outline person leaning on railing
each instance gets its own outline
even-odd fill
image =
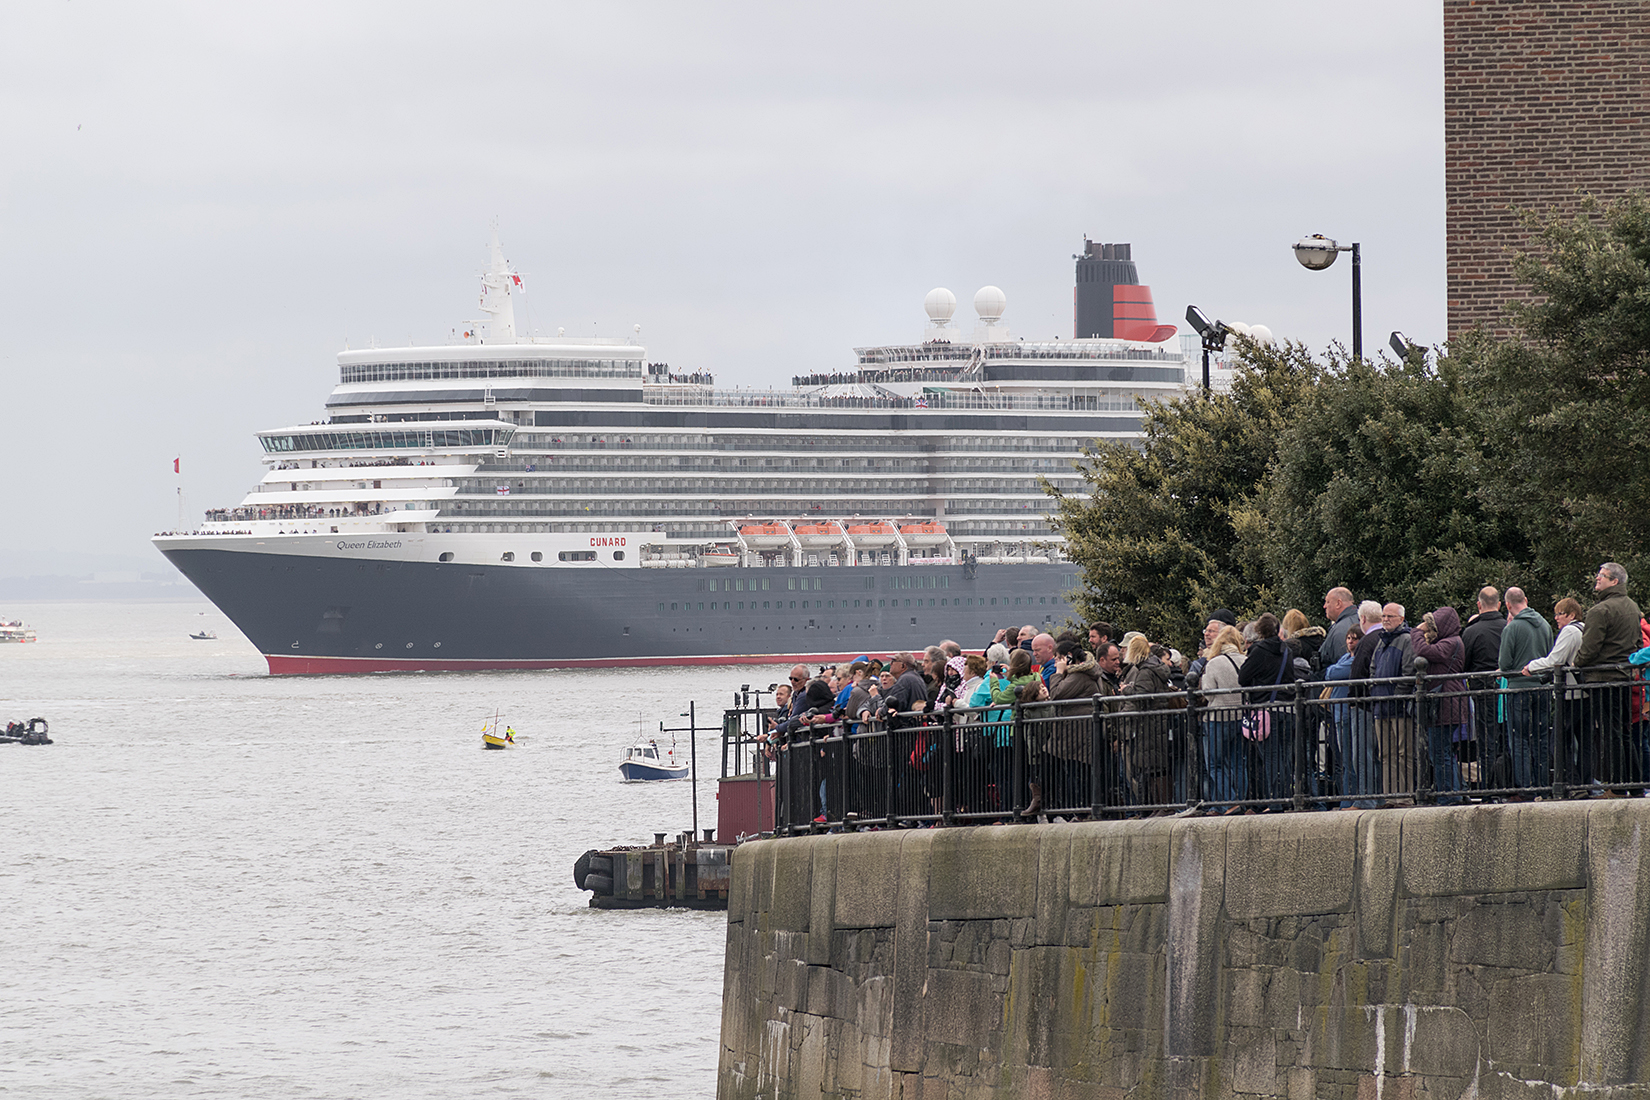
[[[1563,751],[1575,768],[1572,781],[1585,786],[1600,778],[1596,739],[1587,725],[1587,710],[1580,678],[1569,666],[1573,666],[1583,638],[1582,610],[1578,600],[1566,596],[1555,605],[1555,620],[1561,628],[1548,655],[1530,660],[1521,670],[1524,675],[1549,675],[1562,668],[1566,688],[1560,698],[1554,733],[1565,747]]]
[[[1443,805],[1461,801],[1451,793],[1461,789],[1455,744],[1470,735],[1470,712],[1464,679],[1428,680],[1427,691],[1439,697],[1427,699],[1425,720],[1428,753],[1432,768],[1432,785]],[[1463,671],[1465,647],[1460,635],[1459,615],[1452,607],[1441,607],[1423,617],[1421,640],[1412,642],[1415,655],[1426,660],[1428,677],[1457,676]]]
[[[1622,667],[1641,645],[1641,612],[1636,602],[1626,595],[1627,571],[1618,562],[1603,563],[1593,581],[1598,600],[1587,613],[1582,643],[1576,654],[1576,664],[1584,669],[1589,689],[1588,705],[1592,724],[1597,732],[1602,783],[1634,783],[1642,780],[1642,749],[1631,719],[1630,672]],[[1629,792],[1617,786],[1613,792],[1623,796]]]
[[[1104,693],[1097,661],[1076,642],[1066,641],[1058,644],[1055,657],[1056,669],[1048,684],[1049,697],[1059,703],[1053,710],[1057,716],[1049,741],[1051,795],[1056,806],[1070,810],[1090,804],[1089,791],[1092,772],[1093,697]]]
[[[1011,708],[1017,703],[1023,704],[1035,702],[1046,695],[1046,687],[1033,665],[1032,655],[1029,650],[1016,648],[1009,654],[1005,676],[991,679],[991,703],[998,708]],[[1044,791],[1036,771],[1038,739],[1028,733],[1025,744],[1027,781],[1030,798],[1023,812],[1024,816],[1035,816],[1042,812]],[[1004,795],[1005,807],[1012,803],[1011,797]],[[1012,708],[1008,712],[1012,724]],[[1021,724],[1029,731],[1030,725]]]
[[[1241,734],[1242,694],[1238,691],[1240,671],[1246,659],[1241,632],[1235,626],[1222,625],[1214,634],[1203,655],[1205,661],[1199,684],[1205,709],[1202,725],[1207,782],[1206,799],[1213,802],[1237,802],[1248,798],[1248,747]],[[1243,808],[1234,804],[1226,813],[1238,812]]]
[[[1130,710],[1140,712],[1136,720],[1123,722],[1123,733],[1128,742],[1127,761],[1137,800],[1142,803],[1156,805],[1167,803],[1170,797],[1169,769],[1170,765],[1169,716],[1166,712],[1185,707],[1184,695],[1133,700],[1127,704]],[[1142,635],[1131,640],[1127,657],[1132,667],[1124,680],[1121,693],[1125,696],[1164,696],[1175,691],[1168,664],[1169,652],[1166,646],[1152,644]]]

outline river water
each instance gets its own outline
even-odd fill
[[[737,685],[783,679],[781,667],[271,678],[255,650],[206,601],[70,603],[7,606],[40,633],[35,646],[0,646],[0,718],[48,717],[54,746],[0,746],[0,795],[6,851],[0,867],[0,1091],[33,1098],[623,1096],[710,1097],[715,1093],[724,913],[594,911],[570,878],[582,850],[689,829],[693,812],[688,783],[620,784],[615,766],[639,725],[676,724],[690,697],[713,726]],[[480,751],[481,718],[498,708],[527,742],[515,752]],[[700,823],[715,825],[714,779],[700,785]],[[701,776],[717,774],[715,740],[701,740]],[[189,641],[204,626],[222,640]]]

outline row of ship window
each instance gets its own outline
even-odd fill
[[[780,437],[769,435],[638,434],[617,433],[561,435],[522,429],[514,439],[517,449],[640,449],[726,451],[774,451],[782,448],[786,453],[818,451],[846,451],[862,454],[873,452],[910,453],[914,447],[932,443],[936,454],[972,454],[994,452],[1075,452],[1089,441],[1083,437],[1006,437],[948,434],[931,439],[921,436],[879,437],[791,434]]]
[[[415,362],[369,365],[348,365],[340,368],[341,383],[352,383],[430,379],[542,377],[641,377],[643,363],[639,360],[609,359],[558,359],[554,360],[500,360],[445,362]]]
[[[583,562],[596,560],[598,554],[593,550],[578,550],[558,552],[557,559],[562,562]],[[452,552],[442,552],[437,559],[444,564],[454,561],[456,555]],[[513,562],[517,559],[514,551],[506,551],[500,556],[503,562]],[[532,562],[538,563],[544,560],[544,552],[534,551],[529,554]],[[613,561],[623,561],[626,553],[620,549],[611,552]]]
[[[821,512],[820,498],[814,496],[807,501],[785,500],[671,501],[667,503],[650,500],[548,502],[523,500],[506,502],[456,501],[451,505],[454,516],[501,515],[571,515],[605,513],[653,517],[699,513],[734,516],[795,513],[809,508]],[[893,498],[848,500],[830,498],[833,513],[888,514],[903,516],[936,516],[929,498]],[[1054,504],[1050,499],[1013,497],[977,501],[953,500],[946,504],[948,514],[992,514],[1053,511]]]
[[[885,587],[905,589],[914,588],[950,588],[950,576],[941,574],[908,574],[887,575]],[[706,582],[706,590],[711,591],[759,591],[769,591],[771,578],[732,578],[728,579],[711,579]],[[822,578],[815,576],[793,577],[786,578],[786,590],[820,590]],[[878,587],[879,577],[874,575],[861,578],[864,589],[873,590]]]
[[[951,600],[944,598],[890,598],[853,600],[851,606],[849,600],[801,600],[799,609],[797,600],[763,600],[759,609],[756,601],[709,601],[708,611],[720,611],[862,609],[895,607],[998,607],[1049,604],[1051,597],[1017,597],[1004,597],[970,597]],[[707,610],[706,602],[675,601],[658,603],[658,610],[681,613]],[[1060,603],[1060,598],[1054,597],[1051,602]]]

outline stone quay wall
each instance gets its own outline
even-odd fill
[[[1650,963],[1650,800],[1598,801],[856,833],[749,843],[737,849],[731,870],[718,1100],[848,1098],[1290,1097],[1377,1100],[1650,1096],[1650,1017],[1644,988]]]

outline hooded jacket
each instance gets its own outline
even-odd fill
[[[1524,676],[1520,672],[1529,662],[1545,656],[1552,648],[1553,634],[1551,627],[1543,617],[1531,608],[1527,607],[1509,620],[1502,632],[1499,653],[1499,668],[1511,688],[1529,688],[1539,686],[1540,678],[1536,676]]]
[[[1437,632],[1436,641],[1428,642],[1419,633],[1411,638],[1414,655],[1427,659],[1429,677],[1460,674],[1464,668],[1465,646],[1460,634],[1459,616],[1453,608],[1443,607],[1433,611]],[[1428,726],[1456,726],[1467,721],[1470,714],[1468,699],[1459,693],[1465,690],[1465,682],[1459,678],[1440,681],[1428,681],[1427,691],[1443,697],[1429,700],[1424,720]]]

